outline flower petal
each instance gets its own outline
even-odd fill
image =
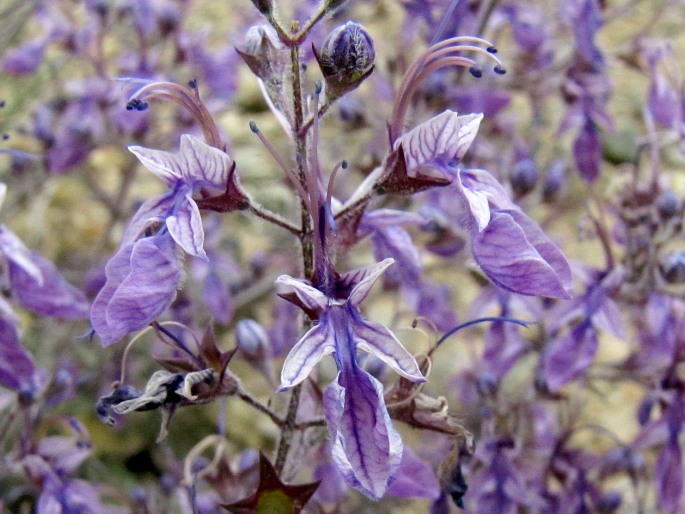
[[[180,203],[166,219],[166,224],[170,234],[176,242],[187,253],[205,260],[209,260],[203,247],[204,241],[204,233],[201,216],[197,205],[188,193]]]
[[[315,365],[325,356],[334,352],[335,348],[335,340],[332,328],[328,322],[328,317],[324,316],[319,323],[308,331],[293,348],[288,355],[284,363],[281,374],[281,383],[278,391],[280,391],[293,387],[303,381],[309,374]]]
[[[185,163],[183,158],[179,156],[169,152],[147,148],[139,146],[129,146],[128,148],[141,162],[145,167],[171,187],[176,183],[183,178],[184,174]]]
[[[181,136],[180,146],[181,154],[185,160],[186,164],[183,170],[183,178],[188,183],[205,183],[220,188],[225,188],[228,178],[228,173],[232,164],[231,158],[224,152],[214,147],[208,145],[194,136],[187,134]]]
[[[18,391],[35,389],[35,384],[34,375],[36,371],[36,365],[31,354],[21,346],[16,319],[7,319],[0,315],[0,385],[7,388]]]
[[[278,294],[287,299],[292,296],[296,299],[295,303],[307,311],[319,313],[327,308],[329,300],[322,292],[301,280],[296,279],[288,275],[281,275],[275,281],[278,287]]]
[[[377,500],[383,496],[399,468],[403,452],[403,445],[400,437],[392,424],[385,406],[382,384],[353,363],[351,368],[341,370],[334,382],[329,385],[324,394],[325,414],[333,442],[332,457],[347,483],[371,498]]]
[[[37,284],[42,284],[43,280],[41,270],[33,260],[32,253],[14,233],[7,229],[4,225],[0,225],[0,253],[9,261],[17,267],[22,268],[24,272],[32,278]]]
[[[485,230],[474,235],[472,249],[476,261],[486,275],[496,284],[503,288],[520,294],[562,298],[571,298],[571,275],[570,268],[564,256],[533,221],[520,212],[513,211],[496,211],[492,213],[492,219]]]
[[[598,346],[597,334],[588,320],[576,325],[566,334],[552,341],[544,352],[542,365],[546,384],[550,391],[555,392],[572,380],[582,375],[592,362],[597,352]]]
[[[359,348],[377,357],[402,376],[414,382],[426,382],[425,378],[422,374],[415,359],[403,346],[390,330],[381,324],[362,320],[357,313],[352,313],[355,320],[352,329],[355,345]]]
[[[59,318],[87,318],[89,310],[89,304],[83,292],[67,282],[52,263],[32,252],[29,256],[34,266],[38,268],[42,276],[41,282],[36,282],[32,274],[26,272],[25,268],[17,265],[12,261],[9,266],[12,294],[21,306],[36,313]]]
[[[437,499],[440,495],[440,484],[438,478],[430,465],[424,460],[419,458],[409,447],[405,446],[398,472],[395,479],[389,489],[387,493],[393,496],[409,498],[418,497]]]
[[[480,123],[483,118],[482,114],[472,114],[460,116],[455,111],[447,110],[439,115],[419,125],[398,139],[395,144],[395,151],[402,145],[408,175],[412,177],[412,172],[422,166],[433,163],[445,166],[454,166],[460,161],[474,140]]]
[[[91,321],[95,330],[101,338],[102,346],[107,346],[129,333],[142,328],[164,312],[174,298],[182,276],[173,240],[168,235],[145,238],[120,250],[110,261],[106,268],[107,282],[94,302],[91,312]]]
[[[387,258],[382,261],[373,265],[348,272],[343,276],[341,281],[347,283],[354,284],[349,296],[348,301],[350,305],[356,306],[360,304],[368,294],[371,288],[380,275],[390,266],[395,262],[393,258]]]
[[[172,211],[176,201],[176,193],[173,189],[162,194],[149,199],[142,204],[131,219],[126,228],[120,245],[122,248],[127,245],[133,243],[145,235],[145,230],[149,228],[151,224],[157,223],[161,223]]]

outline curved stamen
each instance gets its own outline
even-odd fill
[[[496,56],[497,50],[489,41],[475,36],[459,36],[442,41],[427,49],[408,69],[401,82],[389,130],[391,145],[399,137],[404,119],[411,99],[423,80],[430,74],[436,71],[449,66],[467,67],[473,76],[478,77],[483,73],[473,59],[452,54],[459,52],[474,52],[494,61],[496,65],[493,70],[499,74],[504,74],[506,71],[501,60]]]
[[[171,82],[153,82],[143,87],[130,97],[129,104],[136,101],[141,102],[146,99],[157,98],[168,99],[179,105],[189,111],[200,127],[208,144],[219,149],[224,150],[220,135],[217,127],[211,115],[203,103],[200,99],[197,87],[192,88]]]
[[[347,161],[343,160],[336,165],[331,173],[328,183],[326,194],[326,204],[330,206],[331,205],[333,186],[337,173],[341,169],[347,169],[348,165]]]

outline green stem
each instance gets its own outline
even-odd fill
[[[306,136],[300,134],[304,116],[301,75],[299,46],[291,46],[291,72],[293,92],[293,133],[296,145],[297,176],[304,188],[307,188],[305,164],[307,159]],[[296,420],[301,391],[301,384],[292,389],[285,419],[281,430],[281,434],[277,449],[275,468],[279,474],[283,471],[296,426]],[[312,228],[310,214],[305,204],[301,200],[301,236],[303,273],[303,277],[311,277],[313,273],[313,247],[311,238]],[[293,30],[298,30],[294,23]]]

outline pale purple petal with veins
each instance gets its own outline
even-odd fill
[[[415,359],[402,345],[390,330],[381,324],[363,320],[357,316],[351,328],[357,348],[365,351],[377,357],[399,374],[414,382],[426,382],[425,378],[422,374]]]
[[[124,232],[120,246],[123,247],[128,244],[133,243],[145,235],[145,230],[154,224],[163,222],[172,210],[176,201],[176,193],[173,189],[149,199],[141,205],[128,224]]]
[[[559,298],[571,298],[571,277],[570,268],[565,258],[554,244],[549,241],[536,224],[517,211],[497,211],[492,213],[492,218],[486,229],[473,237],[473,253],[476,261],[486,275],[496,284],[503,288],[520,294],[545,296]]]
[[[204,260],[208,260],[206,253],[203,247],[204,241],[204,233],[201,216],[197,205],[188,193],[183,200],[178,199],[179,204],[166,219],[166,224],[169,231],[174,240],[186,253],[200,258]]]
[[[455,165],[460,161],[474,140],[482,118],[482,114],[472,114],[460,116],[454,111],[448,110],[419,125],[399,138],[395,144],[395,151],[402,145],[408,175],[412,176],[416,174],[415,170],[427,165],[436,164],[440,166]]]
[[[186,165],[183,169],[183,178],[188,184],[197,183],[206,183],[218,188],[225,188],[228,178],[228,173],[232,163],[231,158],[224,152],[218,149],[208,145],[191,135],[185,134],[181,136],[180,149]]]
[[[281,374],[281,384],[279,388],[280,391],[290,388],[305,380],[313,368],[323,357],[332,353],[335,351],[335,338],[333,332],[333,328],[329,325],[327,317],[323,317],[318,324],[309,330],[293,348],[284,362]]]
[[[350,274],[354,276],[357,281],[350,294],[348,300],[351,305],[358,306],[368,294],[371,288],[380,275],[390,266],[395,262],[393,258],[387,258],[380,262],[373,265],[350,272]]]
[[[333,442],[332,457],[347,483],[370,497],[377,500],[383,496],[399,467],[403,451],[402,441],[392,424],[385,406],[382,384],[355,364],[350,368],[345,368],[340,371],[336,380],[328,386],[324,395],[325,414]]]
[[[106,312],[108,306],[119,286],[128,275],[131,269],[130,260],[134,245],[132,243],[122,247],[107,263],[105,269],[106,280],[105,284],[100,291],[94,301],[91,308],[91,325],[101,339],[103,346],[109,345],[125,335],[112,333],[107,322]]]
[[[210,146],[191,135],[185,134],[181,136],[180,153],[178,154],[136,146],[130,146],[129,150],[137,156],[144,166],[161,179],[172,189],[177,182],[182,181],[191,186],[211,186],[221,189],[225,188],[232,160],[225,152]]]
[[[300,302],[310,310],[319,312],[326,309],[329,302],[327,297],[319,290],[307,284],[302,281],[286,275],[280,275],[275,282],[278,287],[279,294],[285,295],[294,294],[298,298]]]
[[[91,312],[91,321],[104,346],[111,344],[130,332],[143,328],[166,310],[175,296],[177,288],[180,284],[182,275],[173,240],[168,234],[143,239],[122,249],[111,259],[106,268],[107,282],[94,302]]]
[[[175,154],[169,152],[137,146],[129,146],[128,149],[140,160],[143,165],[155,175],[166,183],[168,187],[173,187],[176,183],[182,179],[183,175],[184,162],[182,158]]]

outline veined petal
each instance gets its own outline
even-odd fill
[[[360,304],[368,294],[371,288],[380,275],[391,265],[396,261],[391,258],[387,258],[382,261],[373,265],[348,272],[342,279],[343,282],[357,283],[353,287],[350,293],[348,301],[350,305],[356,306]]]
[[[284,362],[281,374],[281,382],[279,391],[291,388],[300,383],[307,377],[313,368],[323,357],[332,353],[335,349],[335,338],[332,328],[328,322],[327,317],[323,317],[318,324],[309,330],[292,349]]]
[[[91,322],[104,347],[111,344],[127,334],[144,327],[162,313],[169,305],[174,297],[182,275],[175,248],[170,235],[145,238],[120,250],[110,261],[106,267],[107,282],[96,299],[91,310]]]
[[[185,163],[182,157],[169,152],[147,148],[139,146],[129,146],[128,148],[141,162],[145,167],[162,180],[170,187],[183,178]]]
[[[362,320],[357,314],[353,314],[355,321],[352,327],[352,331],[356,347],[377,357],[402,376],[414,382],[425,382],[426,378],[422,374],[415,359],[403,346],[390,330],[381,324]]]
[[[571,298],[571,276],[569,267],[563,255],[534,222],[520,213],[512,211],[495,211],[486,229],[473,236],[472,247],[475,260],[484,272],[494,283],[503,288],[520,294],[562,298]]]
[[[325,415],[333,441],[332,458],[347,483],[371,498],[378,500],[384,495],[399,468],[403,452],[402,440],[392,424],[385,405],[382,384],[370,375],[353,364],[349,369],[341,369],[336,380],[329,385],[324,394]]]
[[[453,165],[458,163],[464,155],[474,140],[480,123],[483,117],[482,113],[459,116],[455,111],[447,110],[439,115],[419,125],[398,139],[395,144],[395,151],[401,145],[404,151],[407,172],[411,177],[411,171],[429,163],[433,163],[445,165]]]
[[[189,193],[180,203],[166,219],[166,224],[170,233],[174,240],[186,253],[203,259],[208,260],[207,256],[203,247],[204,241],[204,233],[201,216],[197,205]]]
[[[133,243],[121,247],[117,253],[108,261],[105,267],[106,283],[99,292],[94,301],[91,308],[91,325],[100,338],[103,346],[110,345],[125,334],[113,334],[107,323],[106,315],[107,307],[115,294],[119,286],[130,273],[131,265],[130,261],[133,248]]]
[[[460,169],[458,176],[460,186],[471,191],[476,191],[486,196],[493,209],[511,209],[516,207],[512,201],[507,191],[492,174],[485,170],[479,169]]]
[[[478,231],[481,232],[485,229],[490,221],[490,209],[487,196],[483,193],[479,191],[468,189],[470,188],[463,188],[463,193],[468,203],[470,211],[477,223]]]
[[[310,311],[319,313],[327,308],[329,301],[327,297],[320,291],[312,286],[305,283],[288,275],[281,275],[275,281],[278,287],[278,294],[285,297],[295,295],[304,308]]]
[[[214,147],[208,145],[194,136],[187,134],[181,135],[180,148],[181,154],[185,160],[186,165],[183,169],[183,177],[185,181],[189,183],[198,182],[204,182],[212,185],[218,188],[225,188],[228,177],[228,172],[231,166],[232,162],[231,158],[224,152]]]

